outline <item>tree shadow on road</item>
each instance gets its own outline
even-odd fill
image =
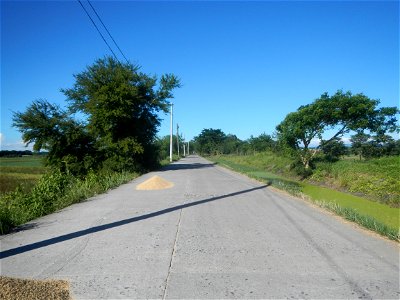
[[[191,207],[226,198],[232,197],[243,194],[252,192],[258,190],[263,189],[269,185],[263,185],[261,186],[252,188],[232,193],[214,197],[180,205],[179,205],[161,210],[143,215],[122,220],[106,224],[96,226],[85,229],[45,240],[25,245],[11,249],[0,252],[0,259],[6,258],[30,251],[48,246],[66,241],[90,234],[102,231],[132,223],[151,218],[155,217],[175,211]]]
[[[170,164],[161,169],[160,171],[169,171],[184,170],[197,169],[208,168],[212,167],[216,165],[216,163],[211,163],[207,164],[203,163],[177,163],[173,164]]]

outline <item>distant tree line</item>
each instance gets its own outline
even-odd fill
[[[245,155],[268,150],[275,150],[277,146],[277,143],[271,136],[264,133],[257,137],[252,136],[246,140],[240,140],[236,135],[230,134],[226,134],[220,129],[214,129],[210,128],[208,129],[203,129],[201,133],[193,139],[192,144],[193,145],[192,149],[197,153],[201,155],[213,155],[230,154]]]
[[[33,155],[33,152],[29,150],[17,151],[19,150],[1,150],[0,153],[0,157],[17,157]]]

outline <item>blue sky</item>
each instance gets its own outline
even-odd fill
[[[332,94],[339,89],[361,92],[374,99],[381,99],[381,106],[399,106],[399,2],[323,1],[282,1],[234,2],[201,1],[196,2],[92,1],[93,5],[129,60],[142,66],[142,71],[151,74],[173,73],[182,79],[183,87],[175,91],[174,107],[175,119],[188,140],[199,134],[203,128],[218,128],[244,139],[264,133],[271,134],[288,113],[294,111],[300,106],[311,102],[325,92]],[[59,89],[71,87],[74,82],[73,75],[82,71],[95,60],[111,54],[77,1],[1,1],[1,130],[2,149],[22,149],[20,133],[11,127],[12,111],[23,111],[33,100],[41,98],[65,106],[65,97]],[[161,136],[169,134],[169,116],[163,115],[164,120],[159,132]]]

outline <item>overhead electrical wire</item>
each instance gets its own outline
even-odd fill
[[[103,40],[105,42],[109,49],[112,53],[116,60],[120,63],[119,59],[118,58],[106,40],[101,32],[92,18],[80,0],[77,0],[80,4],[83,9],[84,10],[91,21],[92,23],[95,27],[98,32]]]
[[[128,59],[126,57],[114,39],[104,23],[103,22],[101,18],[98,14],[97,12],[89,0],[87,0],[87,1],[96,15],[99,20],[110,37],[119,51],[126,61],[128,63],[129,63]]]

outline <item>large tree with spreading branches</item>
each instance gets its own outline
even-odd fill
[[[350,91],[344,92],[340,90],[330,97],[327,92],[310,104],[302,106],[295,112],[289,113],[283,121],[276,127],[278,139],[291,149],[292,149],[303,165],[305,169],[309,169],[312,161],[319,149],[326,147],[329,143],[333,143],[350,132],[360,132],[367,131],[371,134],[380,135],[397,130],[397,121],[396,116],[399,112],[396,107],[384,107],[378,108],[379,100],[371,99],[363,94],[357,94],[353,95]],[[318,141],[318,145],[312,149],[310,146],[313,141]],[[331,134],[327,139],[323,135],[328,129]]]

